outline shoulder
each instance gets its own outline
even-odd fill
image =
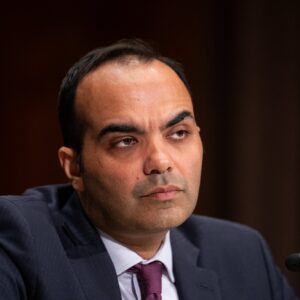
[[[229,248],[232,253],[245,251],[252,248],[258,249],[262,247],[266,247],[264,240],[258,231],[248,226],[236,222],[198,215],[192,215],[188,220],[176,229],[177,233],[189,241],[197,247],[203,249],[207,249],[214,252],[223,251],[227,251]]]
[[[8,195],[0,197],[0,226],[1,230],[0,237],[0,244],[4,249],[10,245],[12,249],[15,247],[11,246],[16,242],[23,245],[30,245],[30,241],[34,240],[36,235],[40,235],[54,228],[54,220],[53,216],[57,213],[59,213],[64,204],[73,192],[73,189],[68,185],[52,185],[50,186],[38,187],[26,190],[21,196]]]
[[[227,220],[214,218],[206,216],[198,215],[193,215],[187,219],[185,223],[178,227],[178,230],[184,233],[192,232],[197,235],[201,235],[203,239],[203,235],[213,236],[218,235],[218,236],[231,237],[233,238],[240,235],[253,236],[257,236],[260,234],[256,230],[246,225],[231,221]]]
[[[192,216],[174,232],[173,236],[178,246],[178,241],[193,249],[197,249],[200,255],[201,265],[209,269],[214,270],[226,277],[229,274],[238,274],[242,272],[249,272],[248,266],[250,262],[255,265],[257,270],[264,270],[267,261],[271,262],[271,255],[266,244],[259,233],[255,230],[247,226],[237,223],[229,221],[202,216]]]
[[[23,194],[18,196],[14,195],[8,195],[0,196],[0,223],[1,229],[0,239],[6,238],[11,235],[3,233],[13,230],[15,237],[16,235],[25,236],[29,232],[30,227],[37,227],[37,224],[50,221],[54,212],[60,209],[64,205],[64,201],[66,201],[73,192],[72,188],[68,185],[51,185],[47,186],[38,187],[26,190]]]
[[[21,195],[6,195],[0,196],[0,214],[4,212],[10,211],[13,213],[40,212],[45,212],[49,210],[56,210],[63,206],[65,201],[74,193],[73,189],[70,185],[66,184],[61,184],[59,185],[50,185],[37,187],[28,189]]]
[[[65,202],[73,192],[69,185],[52,185],[50,186],[46,186],[34,188],[25,191],[23,195],[18,196],[8,195],[0,197],[0,226],[1,230],[0,235],[0,246],[8,250],[8,248],[14,249],[14,244],[17,243],[25,247],[24,245],[30,246],[31,241],[35,240],[35,235],[40,234],[49,228],[53,228],[53,215],[63,207]]]
[[[0,278],[0,293],[8,293],[7,298],[12,299],[22,298],[35,299],[34,294],[40,287],[42,281],[38,284],[38,278],[46,278],[51,270],[55,260],[60,261],[55,265],[62,265],[64,261],[64,251],[57,229],[57,223],[58,216],[63,210],[74,191],[69,185],[53,185],[29,189],[19,196],[10,195],[0,196]],[[47,273],[43,272],[43,268],[48,269]]]

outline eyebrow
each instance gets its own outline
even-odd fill
[[[169,128],[173,126],[187,118],[191,118],[194,119],[194,118],[191,112],[185,110],[177,114],[177,115],[167,122],[165,126],[163,126],[164,129]]]
[[[143,132],[136,127],[132,125],[126,124],[118,124],[112,123],[114,124],[110,124],[101,129],[97,136],[98,138],[99,139],[103,137],[105,135],[109,133],[119,132],[126,133],[130,133],[134,132],[139,133]]]
[[[99,139],[108,134],[111,133],[117,132],[122,133],[143,133],[143,130],[142,130],[137,127],[133,125],[122,123],[112,123],[102,128],[98,134],[97,137]],[[191,112],[187,111],[183,111],[179,113],[165,124],[162,128],[162,129],[166,129],[171,127],[182,121],[186,118],[190,118],[194,119],[194,118]]]

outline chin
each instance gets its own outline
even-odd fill
[[[190,214],[184,213],[179,214],[179,213],[169,213],[165,215],[161,215],[157,214],[154,218],[151,218],[151,220],[147,220],[150,222],[145,223],[145,219],[143,223],[144,230],[148,230],[154,232],[159,232],[166,231],[179,226],[190,216]]]

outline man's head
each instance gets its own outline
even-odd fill
[[[184,78],[167,62],[160,59],[158,55],[154,57],[144,56],[130,52],[108,60],[93,68],[85,67],[90,70],[77,78],[75,88],[71,86],[73,90],[73,122],[77,120],[82,124],[80,147],[65,139],[65,146],[59,149],[59,157],[65,172],[79,196],[84,209],[96,226],[119,240],[125,240],[130,237],[164,232],[182,223],[193,211],[197,201],[202,161],[202,146],[199,134],[199,129],[195,121],[192,100]],[[68,93],[63,86],[60,101],[69,101]],[[137,47],[147,47],[143,43]],[[83,58],[80,64],[89,58]],[[134,48],[138,42],[133,42]],[[65,105],[61,102],[60,107]]]
[[[80,154],[85,125],[79,114],[76,112],[75,105],[76,93],[78,85],[85,76],[97,68],[106,63],[112,61],[125,61],[133,57],[142,62],[157,60],[161,61],[166,64],[174,70],[184,83],[191,94],[190,87],[183,70],[179,63],[167,57],[162,56],[153,48],[142,40],[129,40],[125,39],[106,47],[98,48],[88,53],[84,56],[70,68],[62,82],[59,94],[58,111],[61,130],[65,146],[72,147]]]

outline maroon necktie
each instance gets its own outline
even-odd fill
[[[163,267],[162,263],[158,261],[153,262],[148,264],[143,264],[139,263],[128,270],[136,273],[139,283],[141,289],[142,299],[145,300],[162,300],[161,293],[161,282]]]

